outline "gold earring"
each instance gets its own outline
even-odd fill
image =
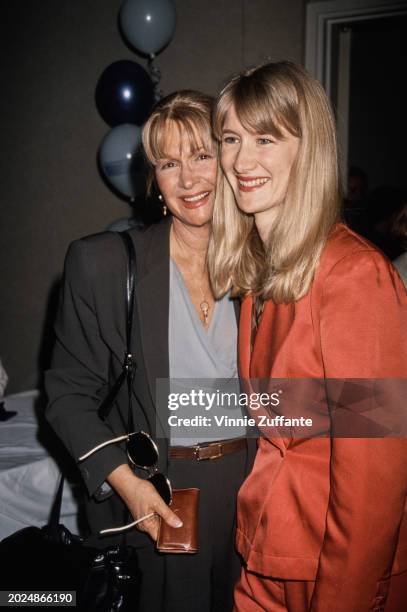
[[[163,215],[164,216],[168,215],[167,214],[167,208],[165,204],[164,204],[162,209]],[[158,198],[161,201],[163,201],[163,197],[161,193],[160,195],[159,193]]]

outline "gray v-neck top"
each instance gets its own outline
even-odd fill
[[[239,385],[237,367],[237,323],[233,303],[227,296],[215,302],[209,326],[205,329],[193,304],[181,273],[175,262],[170,258],[169,351],[170,393],[189,392],[191,388],[202,389],[204,383],[204,391],[212,394],[218,390],[239,393]],[[245,427],[221,428],[213,418],[215,414],[225,414],[223,407],[214,402],[209,411],[200,406],[185,406],[173,412],[174,416],[187,416],[201,415],[212,418],[212,424],[205,429],[199,428],[199,436],[196,428],[189,426],[178,426],[170,428],[171,446],[193,446],[199,442],[212,441],[237,437],[245,435]],[[231,410],[229,407],[227,414],[234,417],[242,417],[241,408]]]

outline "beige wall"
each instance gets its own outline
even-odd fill
[[[162,82],[165,92],[184,87],[200,88],[210,93],[217,93],[221,85],[230,75],[244,67],[262,62],[268,58],[302,61],[303,43],[303,4],[301,0],[210,0],[206,2],[200,2],[196,0],[177,0],[178,24],[176,35],[170,46],[162,53],[157,62],[162,71]]]
[[[30,389],[37,384],[42,344],[50,339],[48,310],[51,289],[61,274],[64,254],[70,241],[77,237],[102,230],[112,219],[129,214],[128,206],[111,193],[99,177],[95,161],[99,143],[108,129],[96,111],[93,98],[97,79],[107,65],[121,58],[143,62],[124,45],[117,30],[117,15],[121,2],[117,0],[43,0],[35,3],[8,3],[2,14],[3,25],[2,40],[4,45],[2,75],[5,85],[0,102],[1,115],[3,120],[1,161],[0,278],[2,294],[0,312],[0,356],[10,377],[8,392]],[[174,40],[156,61],[163,74],[161,85],[165,93],[184,87],[194,87],[214,94],[231,73],[268,58],[288,58],[302,62],[303,45],[304,4],[302,0],[176,0],[178,25]]]

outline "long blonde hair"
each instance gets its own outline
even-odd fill
[[[271,299],[278,303],[298,300],[308,292],[325,242],[339,215],[340,201],[339,177],[335,126],[329,103],[322,86],[304,70],[291,62],[277,62],[259,66],[233,78],[220,93],[214,115],[214,134],[220,142],[227,112],[232,104],[242,125],[251,132],[282,138],[281,126],[299,139],[298,153],[292,167],[285,203],[280,206],[267,243],[263,246],[254,223],[254,217],[239,210],[235,202],[232,190],[223,173],[219,173],[213,220],[213,230],[208,257],[214,295],[220,297],[231,289],[234,296],[243,296],[251,292],[263,301]]]

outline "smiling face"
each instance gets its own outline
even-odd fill
[[[217,159],[214,146],[209,150],[204,144],[198,149],[192,149],[191,141],[187,134],[173,122],[169,122],[167,127],[165,153],[165,157],[157,160],[155,167],[155,176],[157,184],[166,205],[176,219],[188,225],[201,226],[211,222],[215,193],[217,169]],[[199,141],[198,134],[195,140]]]
[[[238,206],[243,212],[255,215],[256,224],[262,236],[269,231],[274,221],[278,207],[284,204],[289,182],[291,169],[297,155],[299,143],[299,139],[291,134],[281,126],[278,126],[283,136],[281,139],[269,134],[261,134],[249,131],[242,125],[232,104],[226,114],[222,130],[221,151],[221,166],[232,189]]]

